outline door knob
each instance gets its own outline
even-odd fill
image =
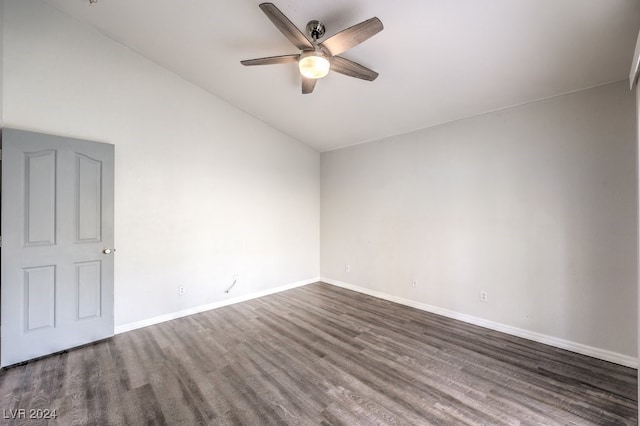
[[[111,249],[105,248],[103,251],[104,254],[112,254],[110,253],[115,252],[115,249]]]

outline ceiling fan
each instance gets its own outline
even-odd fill
[[[281,55],[240,61],[244,66],[279,64],[297,62],[302,76],[302,94],[308,94],[312,93],[318,79],[326,76],[330,70],[349,76],[365,80],[372,81],[377,78],[378,73],[357,63],[338,55],[372,37],[383,29],[382,23],[376,16],[337,33],[323,41],[319,42],[325,33],[325,26],[321,21],[313,20],[307,23],[306,28],[309,38],[301,31],[272,3],[263,3],[258,6],[273,23],[301,52],[297,54]]]

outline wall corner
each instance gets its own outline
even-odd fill
[[[629,76],[630,90],[633,90],[637,83],[640,69],[640,31],[637,38],[637,39]]]

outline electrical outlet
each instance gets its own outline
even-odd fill
[[[185,286],[182,285],[178,287],[178,291],[180,296],[184,295],[186,292]]]
[[[346,264],[345,266],[345,270],[348,274],[351,270],[351,266],[348,264]]]
[[[485,291],[481,291],[480,294],[480,300],[484,302],[487,302],[488,300],[488,293]]]

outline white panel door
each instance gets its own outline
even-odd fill
[[[0,340],[1,366],[6,366],[112,336],[114,328],[113,315],[113,196],[114,149],[112,145],[4,128],[2,133],[2,237],[0,286],[1,290],[0,313],[2,325]]]

